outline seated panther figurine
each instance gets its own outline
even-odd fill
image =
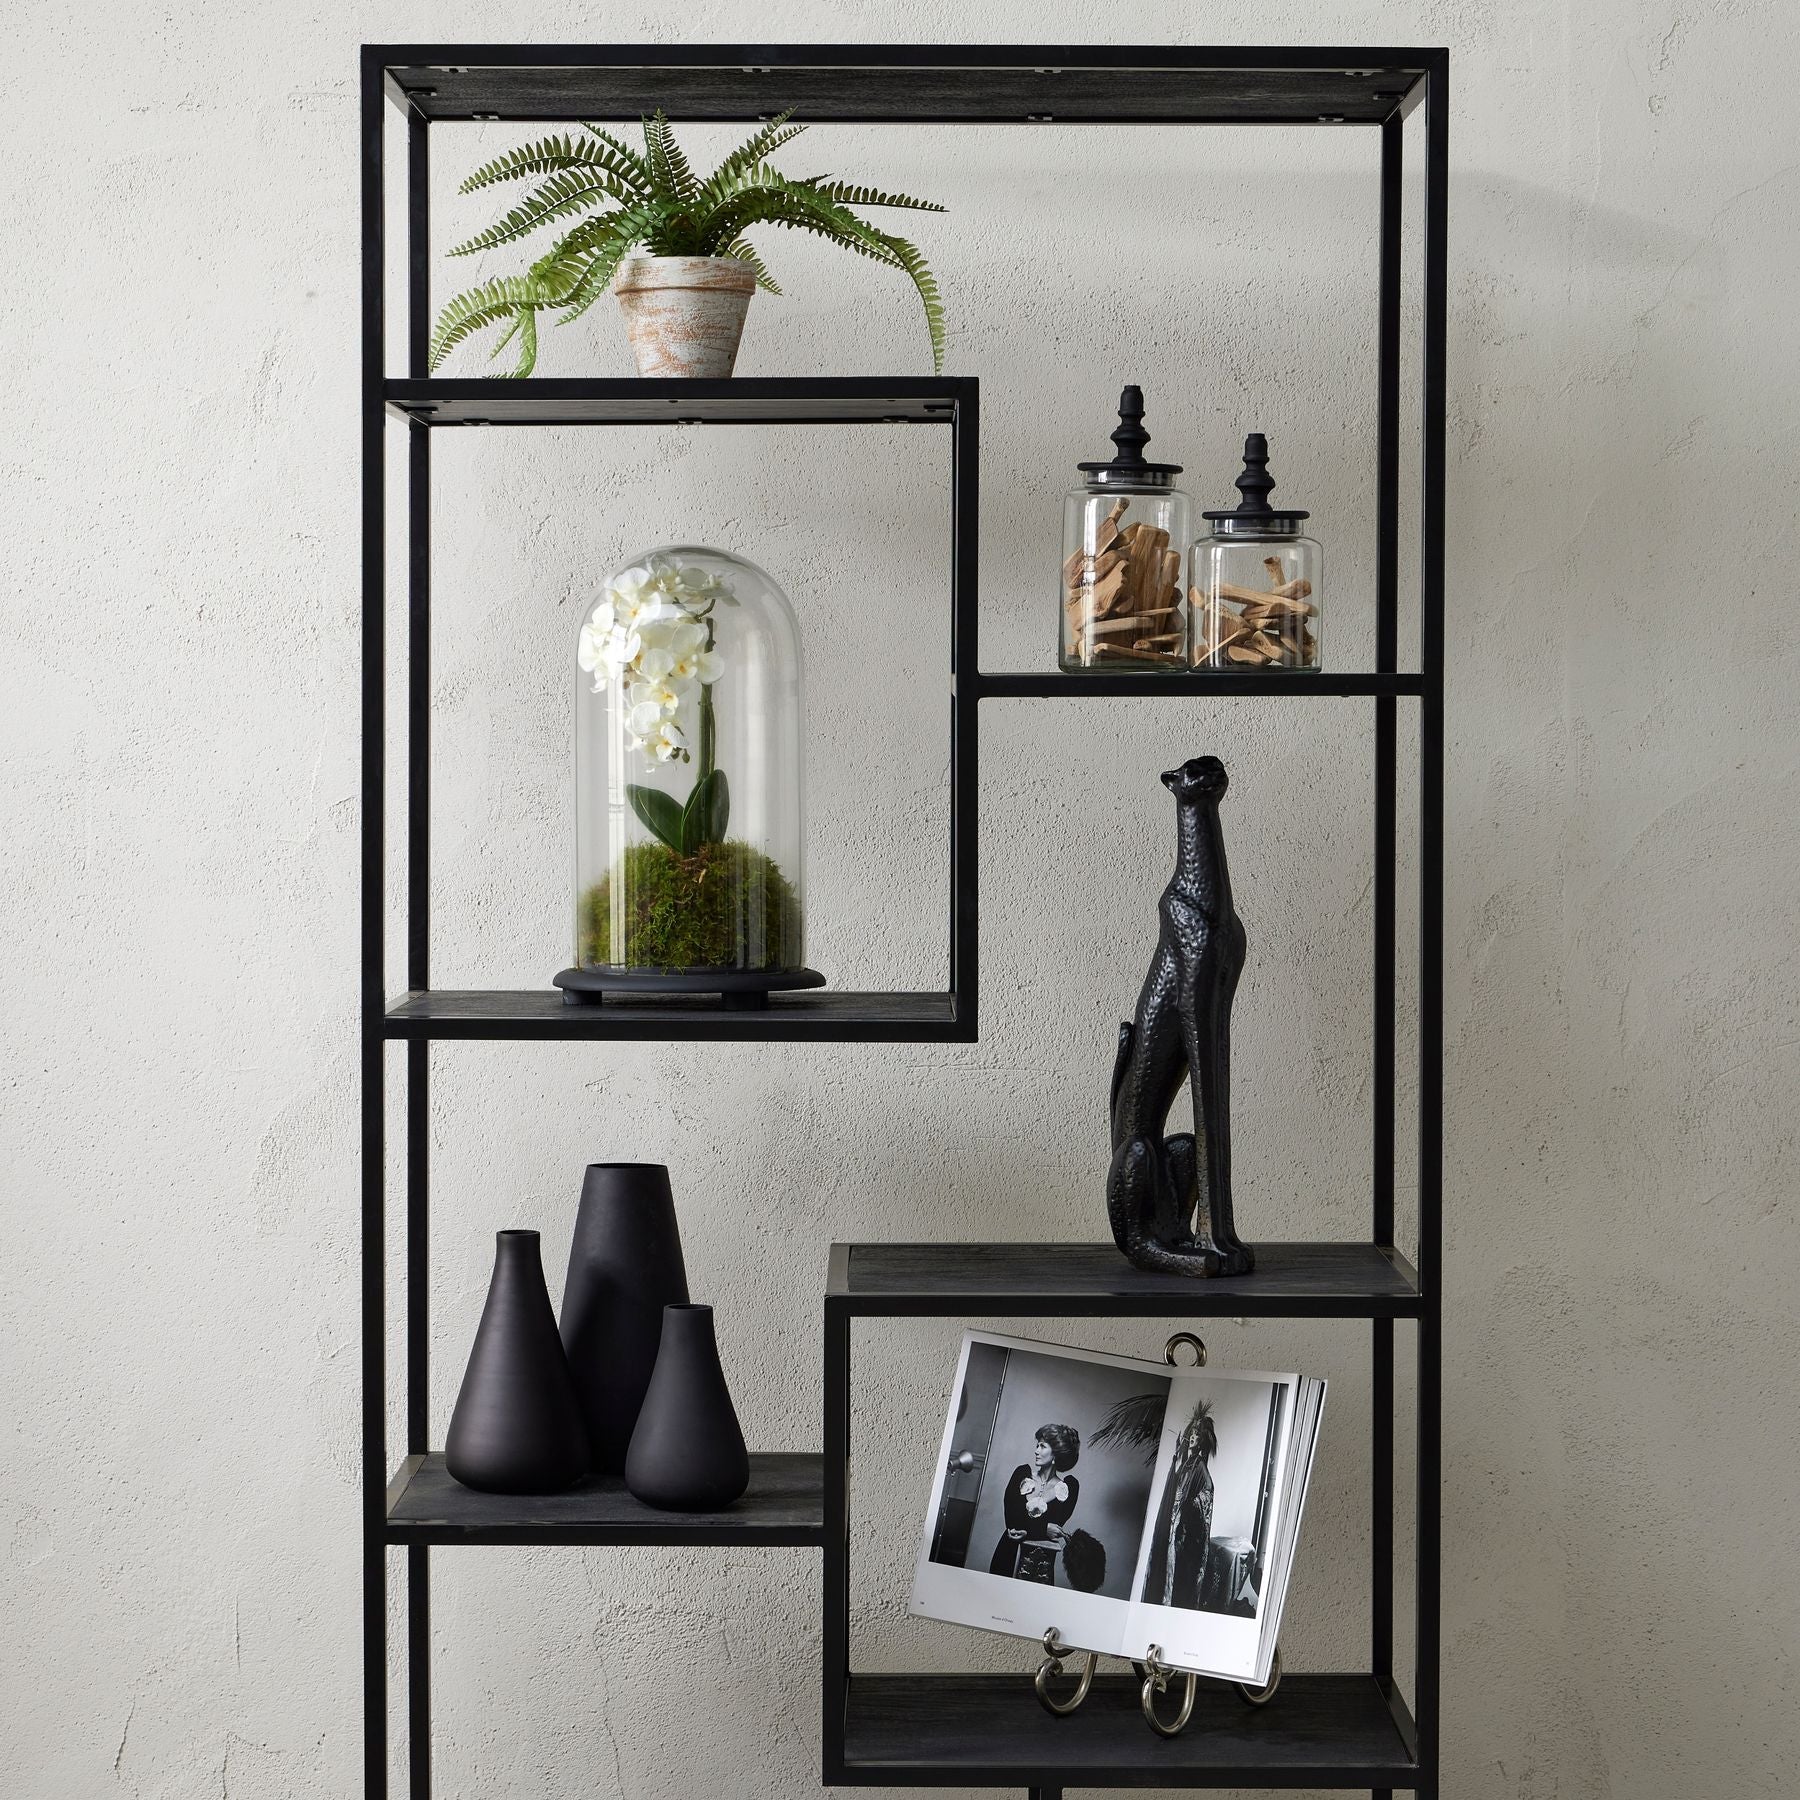
[[[1229,778],[1219,758],[1203,755],[1161,775],[1178,803],[1178,856],[1175,871],[1159,902],[1160,937],[1131,1022],[1121,1025],[1111,1096],[1112,1157],[1107,1186],[1109,1219],[1118,1248],[1134,1265],[1149,1271],[1206,1277],[1250,1273],[1255,1255],[1235,1234],[1230,1178],[1229,1105],[1229,1026],[1232,1001],[1246,955],[1246,933],[1234,910],[1218,812]],[[1167,1115],[1184,1078],[1191,1084],[1196,1133],[1164,1137]]]

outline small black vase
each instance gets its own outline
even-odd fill
[[[680,1304],[665,1308],[660,1350],[627,1455],[624,1478],[630,1493],[647,1505],[667,1510],[712,1511],[727,1507],[746,1490],[749,1476],[747,1450],[718,1357],[711,1306]]]
[[[588,1436],[544,1281],[538,1232],[529,1230],[498,1231],[493,1277],[446,1438],[446,1464],[451,1475],[465,1486],[484,1491],[529,1494],[562,1491],[581,1479],[589,1467]]]
[[[662,1335],[664,1306],[688,1301],[688,1287],[668,1170],[664,1165],[644,1163],[593,1164],[586,1169],[572,1243],[563,1300],[561,1335],[583,1411],[596,1472],[622,1474],[633,1430],[655,1366]]]

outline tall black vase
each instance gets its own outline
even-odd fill
[[[596,1472],[621,1474],[635,1424],[656,1363],[666,1305],[688,1301],[688,1286],[667,1166],[644,1163],[591,1164],[586,1170],[572,1242],[563,1302],[561,1335],[581,1402]]]
[[[749,1474],[746,1447],[718,1357],[711,1306],[671,1305],[665,1309],[661,1344],[654,1373],[631,1441],[625,1467],[626,1486],[634,1496],[647,1505],[669,1510],[710,1511],[727,1507],[746,1490]]]
[[[589,1443],[580,1405],[546,1289],[537,1231],[503,1230],[497,1233],[493,1277],[446,1439],[446,1463],[451,1476],[466,1486],[484,1491],[531,1494],[557,1492],[580,1480],[589,1469]]]

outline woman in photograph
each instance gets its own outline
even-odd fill
[[[1217,1449],[1217,1433],[1208,1402],[1201,1400],[1180,1435],[1169,1474],[1145,1580],[1142,1597],[1153,1604],[1211,1611],[1223,1610],[1218,1592],[1217,1560],[1211,1536],[1216,1488],[1209,1464]]]
[[[1066,1524],[1078,1501],[1079,1483],[1071,1473],[1079,1458],[1080,1440],[1078,1430],[1065,1424],[1047,1424],[1038,1430],[1029,1463],[1016,1466],[1004,1490],[1004,1530],[989,1565],[993,1574],[1050,1585],[1055,1581],[1056,1557],[1067,1539]]]

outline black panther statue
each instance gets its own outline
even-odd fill
[[[1246,956],[1246,933],[1234,910],[1218,812],[1229,778],[1219,758],[1204,755],[1161,775],[1178,805],[1178,857],[1174,873],[1159,902],[1160,937],[1131,1023],[1122,1024],[1111,1092],[1112,1158],[1106,1192],[1114,1239],[1129,1261],[1148,1271],[1207,1277],[1251,1272],[1254,1254],[1235,1234],[1230,1179],[1229,1100],[1229,1023],[1233,996]],[[1191,1084],[1196,1133],[1164,1137],[1167,1114],[1185,1077]]]

